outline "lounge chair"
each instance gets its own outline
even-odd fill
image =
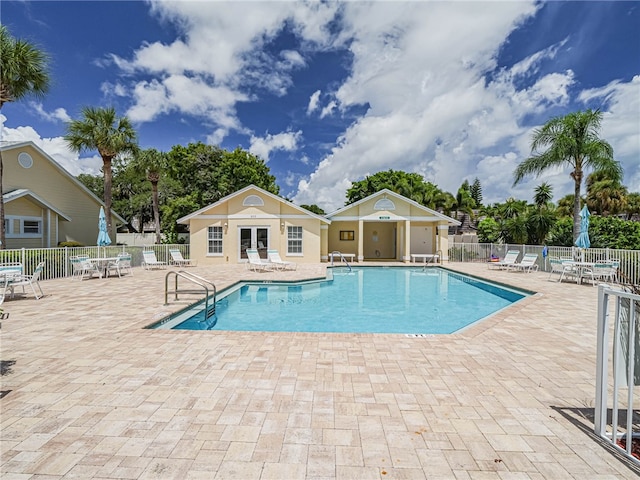
[[[92,278],[95,273],[102,279],[102,273],[96,264],[90,261],[88,256],[82,255],[76,256],[69,256],[72,268],[72,279],[78,278],[82,280],[85,278]]]
[[[516,263],[519,255],[519,250],[509,250],[501,261],[497,262],[489,262],[488,266],[490,268],[507,269],[511,266]]]
[[[25,286],[29,286],[32,290],[36,299],[40,299],[44,294],[39,283],[39,278],[43,270],[45,264],[44,260],[36,266],[32,275],[23,275],[13,278],[7,286],[11,291],[11,298],[14,297],[16,287],[22,287],[23,294],[25,292]],[[41,294],[39,296],[36,290],[36,286]]]
[[[133,274],[131,263],[132,258],[130,253],[121,253],[117,255],[116,260],[109,262],[106,268],[106,276],[109,276],[109,272],[114,271],[118,274],[118,278],[119,277],[128,270],[128,271],[132,276]]]
[[[143,258],[142,265],[145,269],[150,270],[155,268],[162,269],[166,269],[167,263],[162,261],[158,261],[154,251],[152,250],[148,250],[143,252]]]
[[[246,250],[248,261],[248,269],[255,271],[265,271],[272,270],[274,266],[273,264],[261,258],[260,257],[257,249],[248,249]]]
[[[548,280],[550,280],[554,274],[560,275],[559,276],[557,281],[560,282],[566,277],[573,277],[577,282],[580,276],[580,272],[578,268],[570,261],[561,259],[562,258],[549,257],[549,263],[551,267],[550,276],[549,274]]]
[[[197,261],[190,259],[185,259],[179,249],[168,249],[171,256],[171,264],[179,266],[196,266]]]
[[[268,250],[267,253],[268,257],[268,261],[274,265],[277,269],[282,270],[297,270],[297,265],[295,262],[283,261],[280,256],[279,252],[276,250]]]
[[[522,258],[521,262],[512,264],[509,268],[511,268],[517,271],[521,271],[529,273],[533,270],[537,271],[539,267],[538,267],[537,263],[538,254],[534,253],[527,253]]]

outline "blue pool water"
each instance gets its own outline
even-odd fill
[[[418,269],[386,267],[362,267],[349,272],[345,269],[333,269],[333,280],[298,284],[276,283],[271,284],[255,283],[244,284],[219,300],[216,305],[216,316],[206,320],[202,313],[185,319],[184,315],[165,322],[156,328],[205,330],[380,333],[426,334],[445,334],[457,331],[523,298],[527,293],[512,290],[439,268]]]

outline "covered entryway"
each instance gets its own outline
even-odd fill
[[[396,222],[365,222],[363,225],[364,234],[363,241],[363,255],[365,260],[396,260],[397,245],[396,238],[397,229],[396,228]]]

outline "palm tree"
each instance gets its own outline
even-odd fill
[[[45,53],[26,41],[13,38],[5,26],[0,24],[0,110],[6,102],[17,101],[29,95],[41,97],[48,91],[50,80],[48,72],[48,57]],[[3,168],[2,153],[0,149],[0,248],[5,248],[5,218],[2,183],[3,179]]]
[[[538,175],[550,168],[567,165],[572,168],[570,175],[574,181],[573,230],[574,242],[577,238],[580,230],[580,202],[581,186],[585,168],[589,168],[607,173],[611,178],[622,179],[622,169],[619,163],[613,159],[613,149],[609,143],[599,138],[598,134],[601,126],[602,115],[600,111],[588,110],[584,112],[575,112],[562,117],[553,118],[542,127],[534,131],[532,142],[532,156],[526,159],[516,168],[514,176],[514,186],[526,176],[531,174]]]
[[[586,182],[586,188],[587,192],[586,199],[586,203],[590,211],[604,216],[611,215],[616,215],[624,211],[626,207],[627,188],[621,184],[618,180],[609,178],[600,172],[594,172],[587,177]]]
[[[151,148],[141,151],[136,155],[133,163],[135,169],[145,173],[147,180],[151,183],[152,189],[152,199],[156,239],[156,243],[160,244],[162,240],[161,235],[159,208],[158,184],[160,179],[161,174],[166,168],[167,158],[166,154],[155,149]]]
[[[111,230],[112,178],[112,161],[119,155],[128,153],[133,154],[137,151],[137,135],[127,117],[118,118],[113,107],[104,108],[84,107],[82,111],[83,120],[73,120],[67,124],[67,133],[64,137],[72,151],[79,153],[85,151],[97,150],[103,161],[104,191],[104,200],[107,217],[108,230]]]

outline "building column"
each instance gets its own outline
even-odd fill
[[[410,231],[411,233],[411,220],[406,220],[402,223],[404,230],[404,240],[403,245],[404,245],[402,258],[400,259],[405,263],[409,263],[411,259],[410,254],[411,236]]]
[[[363,224],[364,224],[363,220],[359,220],[358,223],[358,241],[357,254],[358,262],[360,262],[364,261],[364,233]]]
[[[442,261],[448,261],[448,225],[437,225],[437,249],[442,252]]]

